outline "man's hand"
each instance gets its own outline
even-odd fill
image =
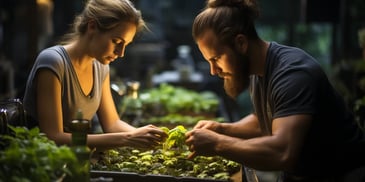
[[[208,129],[218,133],[222,133],[221,123],[215,121],[209,120],[200,120],[194,127],[194,129]]]
[[[199,129],[194,129],[186,133],[186,139],[185,143],[189,146],[189,149],[192,153],[187,157],[190,159],[195,157],[199,155],[210,156],[212,156],[216,154],[215,148],[219,138],[219,134],[211,130],[205,128],[201,129],[197,128]]]

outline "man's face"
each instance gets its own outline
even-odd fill
[[[224,79],[224,88],[226,92],[230,97],[235,98],[245,89],[247,89],[249,84],[249,60],[247,56],[236,49],[230,46],[221,44],[216,36],[212,30],[208,30],[197,40],[197,44],[204,58],[209,62],[211,75],[217,75],[223,79]]]

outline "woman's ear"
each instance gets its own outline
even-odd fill
[[[92,20],[88,21],[88,23],[87,28],[88,32],[95,32],[93,31],[97,30],[97,24],[95,20]]]
[[[246,36],[242,34],[237,34],[239,35],[236,35],[234,42],[235,40],[235,47],[237,50],[238,51],[244,54],[246,54],[248,45],[248,41]]]

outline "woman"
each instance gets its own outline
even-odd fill
[[[25,111],[35,120],[41,131],[58,144],[71,144],[69,125],[70,121],[74,119],[77,111],[81,110],[85,119],[91,120],[96,113],[103,130],[104,134],[88,134],[88,145],[93,148],[110,148],[122,146],[131,146],[141,148],[150,148],[163,140],[167,136],[162,130],[152,125],[136,128],[120,120],[113,101],[110,89],[109,63],[120,57],[124,56],[125,47],[132,41],[136,33],[146,27],[139,11],[137,11],[129,0],[89,0],[81,14],[76,17],[73,26],[73,32],[65,36],[64,43],[43,50],[38,56],[28,78],[24,99]]]

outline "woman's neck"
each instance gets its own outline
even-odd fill
[[[78,69],[83,70],[89,68],[90,65],[92,64],[93,58],[88,55],[87,51],[86,46],[83,46],[80,42],[76,41],[77,42],[73,42],[64,46],[68,54],[75,69]]]

